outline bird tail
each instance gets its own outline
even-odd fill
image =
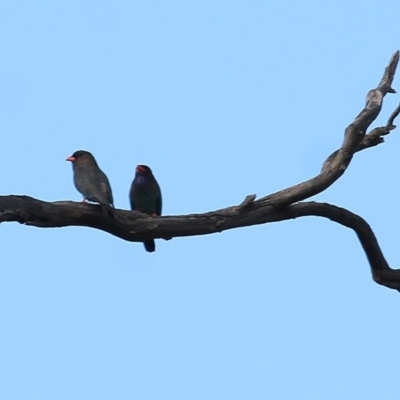
[[[149,240],[144,242],[144,246],[147,252],[154,252],[155,250],[155,241],[153,240]]]

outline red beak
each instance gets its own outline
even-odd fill
[[[144,172],[146,171],[144,167],[140,165],[139,164],[136,168],[136,171],[139,172]]]
[[[71,156],[70,156],[66,158],[66,161],[69,161],[74,162],[75,160],[75,158]]]

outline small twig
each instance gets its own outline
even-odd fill
[[[256,195],[254,194],[250,195],[247,195],[245,199],[243,201],[238,207],[238,210],[242,212],[247,209],[249,209],[254,203],[255,198],[256,200]]]
[[[400,111],[400,104],[399,104],[392,113],[388,120],[387,125],[388,126],[392,126],[396,117],[399,115]]]

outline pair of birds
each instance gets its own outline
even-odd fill
[[[102,208],[112,216],[114,205],[111,187],[108,178],[99,167],[91,152],[80,150],[75,152],[65,160],[72,162],[74,183],[76,188],[83,196],[85,201],[90,201],[99,203]],[[155,217],[161,215],[162,203],[161,190],[150,168],[145,165],[138,165],[136,168],[135,176],[130,188],[129,197],[132,210],[137,210]],[[155,252],[155,244],[154,240],[149,240],[144,242],[145,249],[149,252]]]

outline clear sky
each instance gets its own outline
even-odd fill
[[[377,85],[392,53],[400,47],[400,1],[196,1],[4,1],[0,8],[0,58],[1,194],[26,194],[47,201],[82,199],[73,185],[71,165],[63,160],[78,148],[91,151],[111,181],[116,207],[128,209],[128,193],[137,163],[150,165],[162,188],[165,216],[204,212],[240,203],[247,194],[265,195],[316,175],[326,157],[340,145],[345,128],[363,107],[366,92]],[[234,230],[214,235],[158,241],[156,253],[145,253],[142,244],[126,242],[100,231],[84,228],[40,229],[12,223],[1,224],[0,305],[0,399],[141,399],[185,400],[290,399],[399,399],[399,335],[400,293],[373,284],[365,255],[352,231],[321,218],[304,219]],[[393,131],[384,144],[357,154],[343,178],[316,199],[348,208],[364,217],[372,226],[391,267],[400,267],[399,157],[400,131]],[[400,100],[400,95],[389,95],[377,123],[382,125]],[[400,70],[393,86],[400,91]]]

